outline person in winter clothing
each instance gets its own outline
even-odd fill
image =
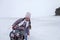
[[[21,18],[17,20],[17,21],[13,23],[12,28],[14,31],[16,28],[17,27],[24,27],[25,33],[24,34],[25,40],[27,40],[27,35],[29,35],[29,31],[31,28],[31,20],[30,19],[31,15],[28,11],[26,15],[24,18]]]

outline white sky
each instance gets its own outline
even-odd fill
[[[21,17],[25,16],[25,15],[27,11],[31,12],[32,16],[33,17],[48,16],[53,15],[54,15],[54,12],[56,8],[60,6],[59,3],[60,5],[60,0],[0,0],[0,17]]]

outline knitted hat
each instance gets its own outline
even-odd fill
[[[27,12],[25,17],[31,18],[31,16],[30,12]]]

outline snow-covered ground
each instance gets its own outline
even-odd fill
[[[32,27],[31,34],[29,35],[31,35],[29,39],[30,40],[60,40],[60,17],[58,16],[49,16],[51,17],[47,16],[49,17],[42,17],[36,18],[32,18]],[[0,18],[0,40],[9,40],[9,33],[11,30],[11,26],[14,22],[15,21],[19,18],[15,19],[17,18]]]

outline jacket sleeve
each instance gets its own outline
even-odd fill
[[[31,25],[29,25],[29,29],[31,29]]]
[[[31,20],[29,23],[29,29],[31,29]]]
[[[21,24],[22,18],[21,18],[19,19],[15,22],[13,23],[12,28],[13,30],[14,28],[15,26],[16,28],[16,24],[17,26],[20,22]]]

